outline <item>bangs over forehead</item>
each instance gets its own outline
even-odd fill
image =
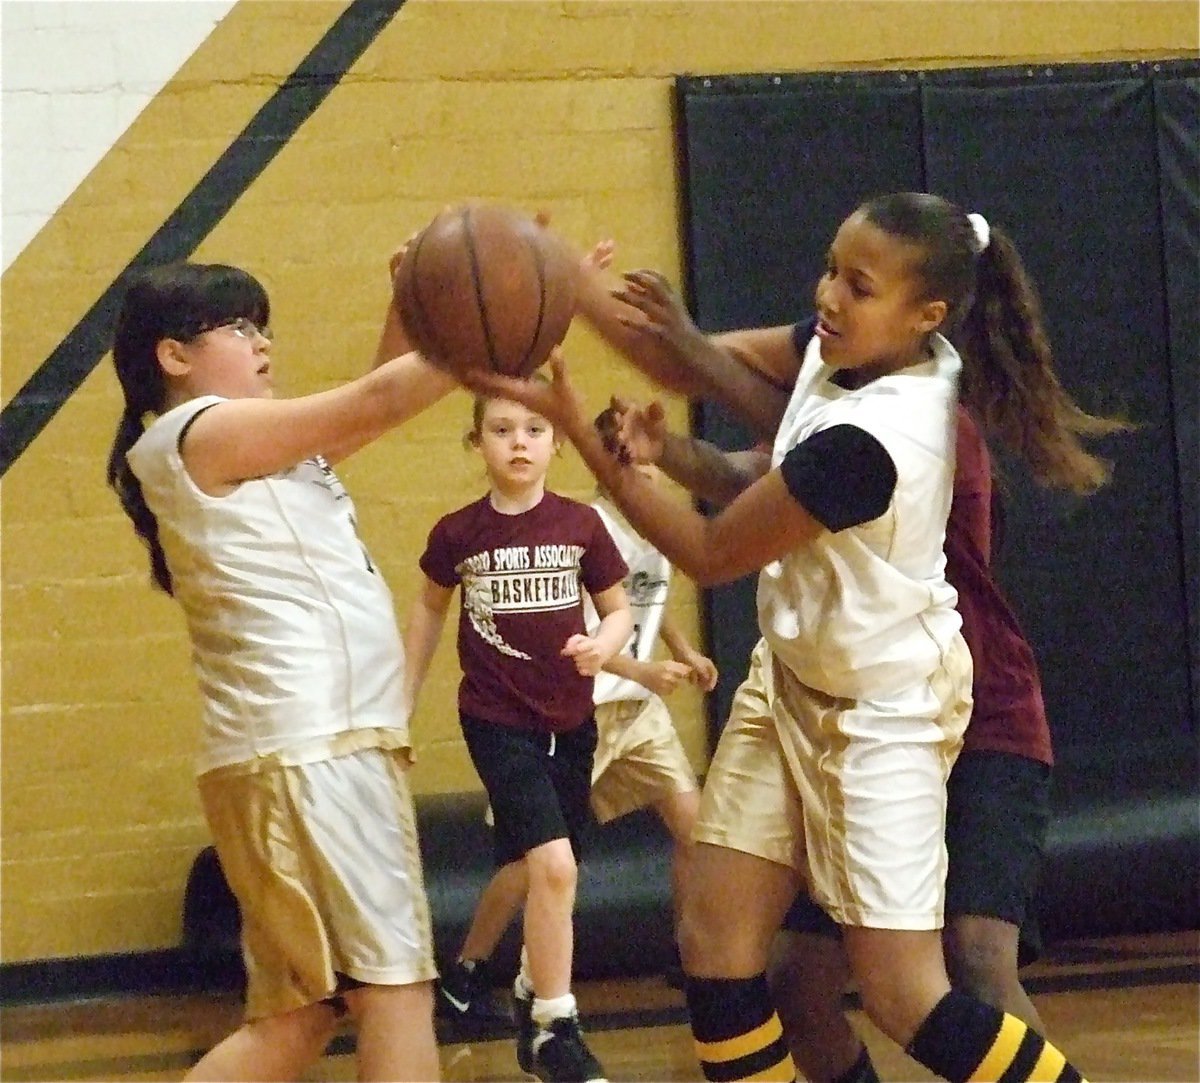
[[[518,401],[504,398],[491,398],[484,401],[484,415],[489,418],[497,418],[504,420],[524,419],[530,417],[543,417],[539,412]]]
[[[196,334],[201,329],[240,317],[248,318],[260,327],[269,324],[269,301],[265,290],[256,278],[241,269],[224,265],[188,265],[192,273],[178,274],[173,284],[172,308],[176,311],[180,338]]]
[[[269,301],[264,287],[249,273],[238,268],[220,264],[175,263],[156,267],[137,273],[131,281],[117,321],[116,342],[127,349],[144,347],[166,338],[189,340],[204,330],[236,318],[246,317],[262,328],[269,323]]]

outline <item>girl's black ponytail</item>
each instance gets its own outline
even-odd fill
[[[159,540],[158,522],[145,501],[141,485],[128,464],[127,453],[145,431],[141,410],[127,402],[115,434],[107,465],[107,481],[116,493],[137,534],[149,551],[153,582],[168,595],[173,594],[173,583]]]

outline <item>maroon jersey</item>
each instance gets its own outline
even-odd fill
[[[952,502],[946,534],[947,579],[959,592],[957,607],[963,620],[962,631],[974,661],[974,707],[964,740],[964,750],[1010,752],[1052,765],[1052,748],[1035,657],[995,579],[991,567],[991,513],[992,481],[990,457],[987,445],[966,408],[958,406],[956,465]]]
[[[441,519],[432,530],[419,566],[432,581],[446,587],[461,585],[458,655],[463,675],[459,689],[459,709],[466,715],[497,724],[549,732],[566,732],[586,722],[592,711],[593,678],[580,676],[573,661],[560,653],[569,637],[585,631],[582,590],[595,595],[621,582],[629,570],[598,514],[588,506],[547,491],[536,507],[515,516],[496,512],[487,496]]]

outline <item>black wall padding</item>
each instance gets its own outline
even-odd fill
[[[1154,79],[1164,251],[1165,255],[1168,331],[1180,501],[1180,524],[1189,616],[1193,716],[1200,725],[1200,378],[1200,223],[1200,76]]]
[[[1195,736],[1187,638],[1189,588],[1195,605],[1195,574],[1185,578],[1184,559],[1195,560],[1196,474],[1196,62],[1178,61],[1158,65],[1118,64],[849,75],[690,77],[679,81],[690,301],[700,326],[712,330],[804,318],[811,310],[811,289],[833,230],[858,201],[885,190],[933,189],[982,212],[1013,235],[1041,291],[1063,379],[1086,406],[1125,414],[1142,426],[1135,434],[1108,438],[1101,448],[1116,464],[1116,483],[1089,501],[1048,494],[1014,471],[1001,574],[1040,656],[1058,746]],[[753,640],[753,579],[713,592],[710,603],[712,645],[724,674],[714,708],[720,722]],[[744,446],[747,434],[713,407],[698,409],[698,433],[726,447]]]
[[[744,76],[679,80],[677,110],[682,136],[689,296],[697,323],[707,331],[785,323],[811,314],[814,287],[836,224],[867,194],[919,186],[921,168],[919,87],[910,73],[871,73],[830,76]],[[713,731],[724,721],[758,634],[754,619],[754,575],[706,593],[707,621],[722,676],[709,704]],[[695,407],[696,433],[727,449],[745,448],[751,441],[746,430],[719,407],[702,402]]]
[[[683,92],[680,102],[685,144],[685,186],[692,224],[687,240],[691,292],[700,324],[713,329],[784,322],[809,309],[814,285],[831,237],[830,228],[854,207],[859,191],[888,191],[902,178],[914,181],[921,169],[919,88],[906,72],[828,77],[744,77],[706,80],[698,93]]]
[[[1051,844],[1058,896],[1045,901],[1058,931],[1074,933],[1193,925],[1200,913],[1199,815],[1200,610],[1200,61],[1178,61],[855,74],[688,77],[677,81],[689,301],[699,325],[711,331],[805,319],[826,247],[844,216],[865,198],[888,190],[931,189],[983,214],[1013,237],[1039,289],[1062,380],[1085,407],[1130,418],[1138,431],[1105,439],[1097,449],[1115,464],[1115,482],[1093,498],[1075,498],[1037,488],[1018,465],[1000,459],[1010,486],[999,575],[1039,656],[1059,760]],[[715,738],[756,636],[753,576],[708,595],[710,649],[723,674],[712,708]],[[746,447],[747,433],[716,408],[695,409],[696,433],[726,448]],[[1118,907],[1100,908],[1087,891],[1124,899]],[[1076,889],[1083,909],[1067,919]]]
[[[1191,726],[1179,506],[1152,79],[1105,68],[950,73],[925,85],[926,186],[984,214],[1013,237],[1039,289],[1061,379],[1086,408],[1122,413],[1142,426],[1136,433],[1108,438],[1101,447],[1117,466],[1112,484],[1088,500],[1048,494],[1014,468],[999,572],[1038,651],[1055,743],[1065,755],[1070,747],[1185,736]]]
[[[1190,787],[1184,782],[1188,765],[1179,758],[1195,755],[1177,741],[1143,742],[1114,757],[1111,749],[1102,746],[1090,752],[1078,751],[1054,775],[1054,814],[1049,825],[1043,868],[1035,907],[1040,930],[1047,941],[1096,936],[1128,935],[1178,929],[1195,929],[1200,921],[1200,807],[1194,782]]]
[[[1109,933],[1135,934],[1179,926],[1179,914],[1195,914],[1196,886],[1200,809],[1178,792],[1168,761],[1146,748],[1105,779],[1101,770],[1075,773],[1062,788],[1062,807],[1070,813],[1054,820],[1047,841],[1047,863],[1060,873],[1047,879],[1038,906],[1038,920],[1047,939],[1088,936],[1100,925]],[[601,827],[581,866],[575,918],[574,976],[581,980],[662,974],[675,960],[669,866],[672,854],[671,839],[654,813],[642,810]],[[485,798],[479,792],[418,796],[416,810],[437,958],[442,966],[457,956],[481,893],[493,871],[490,834],[483,821]],[[211,845],[196,855],[185,888],[181,956],[169,970],[172,989],[237,989],[245,982],[240,950],[240,913]],[[65,979],[44,965],[10,967],[5,992],[28,990],[38,978],[39,997],[87,988],[102,993],[139,987],[138,980],[163,984],[166,978],[155,975],[130,976],[110,965],[100,978],[67,973]],[[520,922],[513,922],[494,955],[492,973],[497,983],[510,983],[517,969],[521,939]],[[1146,884],[1159,886],[1143,906],[1131,906],[1129,901],[1146,895]],[[468,1036],[443,1027],[442,1041],[468,1040]],[[508,1036],[503,1029],[487,1037]]]

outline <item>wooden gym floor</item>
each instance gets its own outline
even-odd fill
[[[1051,1036],[1091,1081],[1198,1083],[1200,1077],[1200,932],[1060,943],[1023,975]],[[237,998],[229,995],[107,998],[5,1007],[0,1015],[0,1081],[110,1081],[178,1079],[203,1051],[236,1025],[240,1013]],[[612,1080],[698,1080],[681,994],[658,979],[582,983],[577,992],[590,1042]],[[461,1035],[441,1034],[443,1078],[450,1081],[520,1081],[511,1038],[466,1042]],[[883,1080],[933,1079],[854,1012]],[[347,1033],[336,1038],[325,1057],[307,1074],[307,1080],[354,1080],[353,1040]]]

